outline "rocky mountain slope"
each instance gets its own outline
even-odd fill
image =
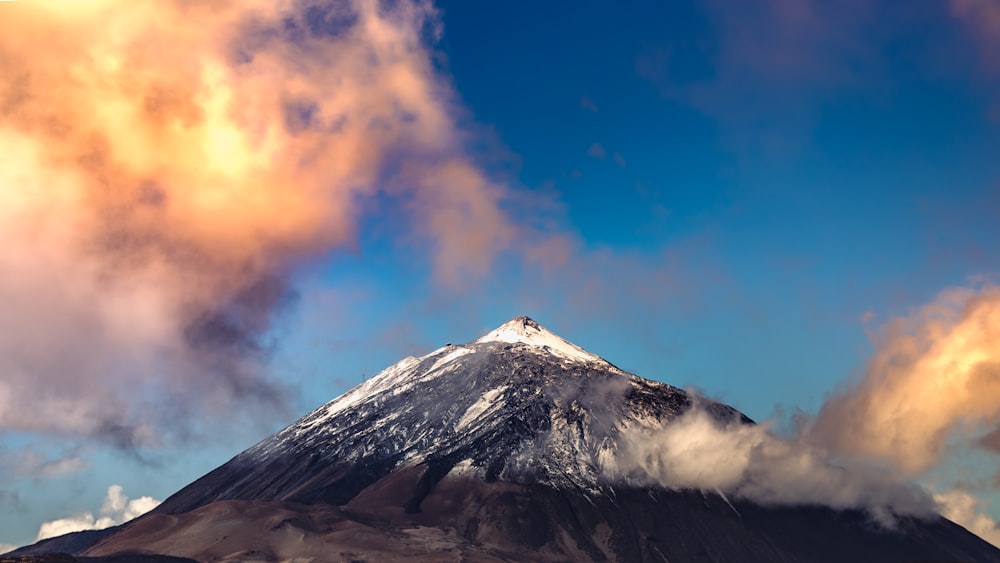
[[[338,561],[343,560],[490,561],[1000,561],[1000,551],[942,517],[901,517],[890,530],[859,510],[835,510],[819,506],[762,506],[709,491],[673,490],[629,478],[628,472],[608,473],[623,453],[622,433],[632,429],[664,429],[695,402],[681,389],[631,375],[549,332],[527,317],[518,317],[470,344],[448,345],[420,358],[407,358],[246,451],[171,496],[153,512],[106,535],[77,554],[91,556],[139,553],[165,554],[205,561]],[[754,424],[733,408],[712,402],[699,404],[722,423]]]

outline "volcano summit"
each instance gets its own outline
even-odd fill
[[[186,557],[202,561],[335,561],[346,560],[481,561],[999,561],[999,550],[937,514],[915,514],[894,505],[883,506],[892,523],[877,522],[865,508],[835,508],[812,503],[764,504],[722,491],[667,486],[648,475],[649,457],[634,467],[627,461],[636,458],[635,435],[654,442],[694,410],[720,428],[754,429],[754,422],[728,405],[694,398],[681,389],[635,376],[551,333],[529,318],[519,316],[470,344],[445,346],[424,356],[406,358],[239,455],[171,496],[152,512],[118,528],[89,536],[75,554],[93,557],[152,554]],[[689,464],[710,471],[728,463],[726,450],[705,459],[688,459]],[[26,549],[44,553],[44,543]]]

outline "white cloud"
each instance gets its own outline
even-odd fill
[[[109,521],[105,523],[103,518],[95,521],[93,514],[89,513],[83,514],[42,523],[37,534],[36,541],[50,538],[73,532],[95,529],[104,529],[114,524]]]
[[[18,546],[12,544],[4,543],[0,543],[0,554],[4,554],[13,550],[17,548]]]
[[[36,541],[54,537],[72,532],[103,529],[129,521],[151,510],[162,502],[146,495],[136,499],[130,499],[124,494],[122,485],[114,484],[109,487],[100,511],[101,516],[96,518],[92,513],[88,512],[65,518],[44,522],[40,526]]]
[[[964,527],[994,545],[1000,547],[1000,527],[997,522],[983,512],[983,501],[967,492],[959,489],[953,489],[943,493],[935,494],[933,498],[939,505],[940,512],[943,516]]]
[[[630,427],[622,430],[623,450],[618,458],[607,463],[604,469],[614,478],[643,482],[653,482],[669,488],[714,491],[764,504],[816,504],[840,509],[849,508],[865,509],[885,524],[892,524],[894,514],[932,514],[935,506],[928,493],[914,483],[900,482],[883,468],[835,458],[827,451],[801,437],[781,438],[769,431],[768,424],[750,425],[737,423],[723,424],[702,408],[696,407],[662,427]]]

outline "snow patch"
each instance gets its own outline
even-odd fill
[[[495,405],[497,400],[500,396],[507,388],[507,386],[502,386],[490,390],[482,394],[478,400],[468,408],[456,425],[455,429],[459,431],[481,416],[493,406]]]
[[[375,376],[321,407],[322,412],[313,417],[308,417],[299,424],[295,425],[296,430],[300,432],[325,422],[340,412],[350,407],[363,403],[379,393],[392,389],[405,379],[415,366],[419,364],[420,359],[410,356],[396,363],[380,372]]]
[[[458,364],[454,364],[453,361],[461,357],[473,353],[472,349],[461,346],[450,346],[451,350],[442,357],[437,359],[430,369],[425,372],[420,378],[414,381],[415,383],[420,382],[424,382],[432,380],[446,372],[461,366]],[[421,358],[422,360],[430,358],[442,351],[446,350],[450,347],[445,348],[428,355]]]
[[[473,459],[467,458],[457,463],[449,472],[449,476],[478,476],[481,472],[477,467],[473,465]]]

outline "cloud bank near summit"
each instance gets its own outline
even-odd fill
[[[603,469],[613,478],[651,482],[672,488],[716,491],[766,504],[819,504],[837,508],[865,508],[881,521],[891,522],[893,514],[942,514],[966,526],[996,544],[996,522],[983,514],[983,503],[959,487],[939,493],[916,484],[930,470],[951,464],[950,447],[977,448],[994,455],[1000,454],[1000,345],[1000,288],[988,282],[945,290],[932,302],[912,311],[908,316],[891,319],[873,333],[874,352],[861,377],[829,395],[816,417],[801,416],[794,432],[786,436],[772,431],[775,422],[752,425],[721,421],[697,405],[664,428],[623,428],[623,452]]]
[[[935,513],[937,505],[928,492],[914,483],[901,481],[883,467],[856,461],[839,459],[825,448],[812,443],[803,435],[784,437],[775,433],[770,422],[754,425],[722,421],[698,404],[662,428],[633,427],[621,429],[621,453],[613,459],[605,460],[604,471],[611,479],[642,484],[655,484],[672,489],[693,489],[713,492],[766,505],[821,505],[839,509],[864,509],[883,524],[891,526],[896,515],[929,515]]]

